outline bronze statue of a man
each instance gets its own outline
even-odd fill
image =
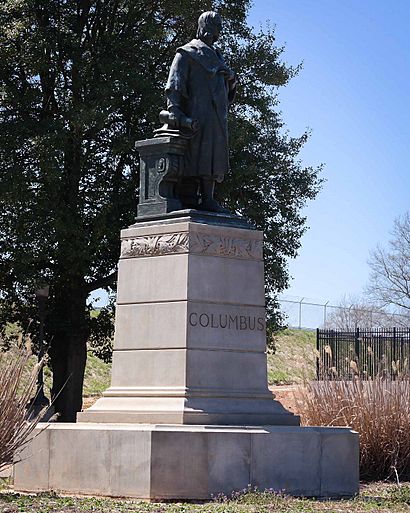
[[[214,190],[215,182],[221,182],[229,167],[229,155],[227,117],[229,104],[233,101],[236,90],[236,76],[227,66],[219,50],[213,46],[218,39],[222,26],[222,19],[217,13],[210,11],[199,16],[197,38],[178,49],[170,69],[168,80],[166,86],[167,106],[170,118],[176,127],[189,126],[191,134],[185,155],[184,171],[178,186],[178,195],[184,206],[217,212],[226,212],[214,198]]]

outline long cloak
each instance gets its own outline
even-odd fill
[[[197,38],[179,48],[172,63],[166,87],[168,110],[178,110],[190,118],[198,120],[199,124],[199,129],[190,141],[185,158],[185,176],[212,177],[217,181],[221,181],[229,168],[229,156],[227,119],[229,103],[233,100],[235,91],[230,91],[226,80],[222,72],[229,71],[220,52]]]

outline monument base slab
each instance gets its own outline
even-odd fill
[[[200,425],[106,424],[81,423],[77,424],[40,424],[31,443],[27,446],[15,468],[14,474],[15,490],[28,492],[49,491],[77,494],[128,497],[154,500],[159,499],[202,500],[221,493],[226,494],[251,486],[263,490],[269,488],[297,496],[332,497],[352,496],[358,493],[359,445],[358,434],[347,428],[281,426],[222,426]]]

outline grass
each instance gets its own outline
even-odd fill
[[[100,359],[89,352],[88,354],[85,372],[83,395],[86,396],[99,396],[109,387],[111,376],[111,364],[106,364]]]
[[[315,343],[315,331],[287,329],[280,332],[274,336],[274,344],[277,351],[273,354],[268,352],[268,378],[269,384],[281,385],[302,383],[305,380],[314,379],[316,366]]]
[[[347,513],[367,513],[371,512],[386,513],[410,512],[410,486],[405,485],[399,486],[382,483],[373,483],[362,488],[360,496],[350,500],[331,500],[319,501],[312,499],[291,498],[278,493],[248,491],[236,493],[230,498],[223,497],[206,503],[149,503],[136,500],[122,499],[64,497],[52,494],[26,495],[21,495],[9,492],[5,489],[0,495],[0,513],[91,513],[240,513],[312,513],[316,512]]]

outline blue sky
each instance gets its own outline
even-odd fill
[[[290,271],[294,279],[285,294],[336,301],[344,294],[360,294],[367,281],[369,251],[379,243],[386,244],[395,218],[409,209],[410,172],[410,92],[410,0],[255,0],[248,20],[255,28],[269,20],[276,25],[277,44],[287,44],[283,60],[291,64],[303,63],[303,70],[280,94],[282,114],[291,134],[297,135],[307,127],[312,128],[312,135],[301,155],[303,163],[310,164],[326,163],[323,177],[327,180],[321,193],[305,210],[310,228],[304,237],[298,258],[290,263]]]

